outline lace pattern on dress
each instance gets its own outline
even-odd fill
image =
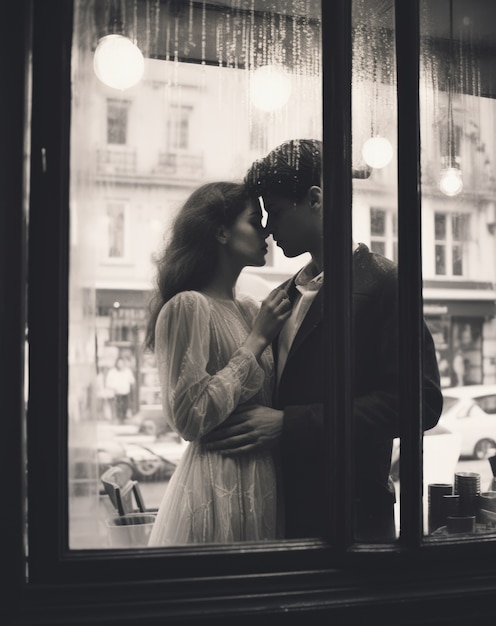
[[[277,498],[274,456],[270,453],[247,454],[230,457],[207,451],[200,438],[223,422],[237,406],[246,402],[270,406],[273,380],[273,361],[270,347],[265,351],[259,363],[250,351],[242,347],[259,307],[251,298],[241,297],[236,302],[213,299],[198,292],[191,291],[178,294],[163,307],[156,325],[156,352],[162,395],[164,414],[174,430],[191,442],[165,492],[150,539],[150,545],[170,545],[211,542],[259,541],[276,538]]]

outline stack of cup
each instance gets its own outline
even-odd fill
[[[489,491],[485,492],[481,492],[480,496],[479,521],[483,524],[485,524],[489,526],[492,531],[496,526],[496,491]]]
[[[465,533],[473,533],[476,527],[475,516],[465,515],[467,516],[448,516],[446,521],[446,525],[448,533],[452,534]]]
[[[453,487],[451,484],[443,483],[433,483],[428,485],[428,530],[429,534],[433,532],[437,529],[445,525],[446,521],[446,515],[444,501],[444,497],[453,494]]]
[[[459,500],[460,516],[476,516],[478,512],[480,492],[480,474],[472,472],[455,472],[454,493],[460,496]]]

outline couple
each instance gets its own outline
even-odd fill
[[[176,218],[171,239],[158,268],[158,288],[151,310],[146,345],[156,352],[165,414],[173,429],[190,442],[166,490],[151,535],[149,546],[249,541],[326,536],[325,457],[325,359],[323,337],[323,246],[321,168],[321,142],[301,139],[285,142],[249,168],[243,185],[220,183],[206,184],[191,195]],[[360,244],[353,251],[353,366],[355,438],[355,470],[354,474],[355,536],[364,541],[389,541],[394,539],[394,488],[389,478],[392,439],[398,435],[397,275],[395,264]],[[301,271],[267,296],[260,307],[248,297],[235,296],[235,283],[244,266],[263,266],[267,249],[265,239],[271,233],[288,258],[309,252],[312,259]],[[424,429],[435,426],[443,404],[432,339],[424,324]],[[261,196],[269,217],[266,228],[262,228],[259,200]]]

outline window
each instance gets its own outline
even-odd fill
[[[168,150],[172,152],[179,150],[188,150],[190,143],[189,137],[190,131],[190,119],[192,112],[192,106],[171,105],[167,119],[167,128]]]
[[[70,257],[87,261],[70,265],[69,284],[74,295],[84,286],[91,292],[100,315],[81,315],[79,299],[71,295],[69,344],[73,359],[68,389],[69,471],[69,544],[71,549],[121,548],[129,529],[113,525],[108,494],[102,497],[99,477],[107,466],[125,462],[132,468],[148,508],[157,508],[170,484],[171,469],[177,467],[188,444],[164,418],[161,403],[157,398],[157,381],[150,385],[147,361],[150,355],[142,348],[146,324],[128,325],[129,312],[139,310],[146,320],[156,272],[149,259],[160,254],[177,211],[195,188],[214,180],[241,180],[251,162],[264,154],[264,146],[274,147],[289,135],[299,138],[313,126],[316,139],[322,135],[320,40],[320,3],[308,2],[309,16],[299,14],[295,23],[284,2],[254,17],[244,8],[210,9],[204,17],[198,4],[176,15],[178,43],[167,38],[161,19],[173,9],[167,6],[161,17],[154,16],[154,26],[162,36],[150,42],[142,80],[117,98],[108,98],[109,85],[95,79],[91,58],[73,74],[81,96],[72,100],[71,118],[72,172],[84,172],[79,185],[71,178],[71,218],[76,235]],[[302,258],[287,258],[270,240],[263,267],[248,267],[235,287],[259,302],[303,264]],[[280,67],[270,75],[272,81],[290,81],[292,90],[270,113],[266,111],[268,84],[254,93],[253,83],[261,70]],[[107,148],[105,166],[96,172],[89,157],[98,147],[96,123],[90,111],[100,109],[106,101],[108,113],[108,136],[113,145]],[[76,17],[82,28],[75,28],[73,48],[86,47],[86,27],[96,17],[95,32],[104,25],[106,14],[95,14],[91,5],[75,2]],[[121,359],[128,363],[136,384],[124,395],[107,385],[108,374]],[[91,263],[96,234],[100,235],[104,245],[103,263]],[[231,28],[244,28],[255,40],[230,41]],[[249,131],[255,120],[263,120],[256,130],[262,141],[255,152]],[[271,43],[266,36],[271,29],[279,29],[285,49]],[[143,524],[141,540],[128,543],[127,548],[145,548],[148,525]],[[201,41],[204,19],[206,31],[205,50],[188,44],[190,36]],[[118,402],[128,395],[125,417],[116,420]],[[175,46],[181,51],[180,58],[172,55]],[[84,490],[80,483],[82,472],[86,481]],[[231,53],[240,59],[231,65]],[[158,225],[152,234],[151,223]],[[265,50],[259,59],[257,50]]]
[[[109,99],[107,102],[107,143],[115,145],[125,145],[127,141],[128,120],[129,102],[121,100]]]
[[[397,245],[397,216],[390,211],[378,208],[370,208],[371,250],[396,261],[398,260]]]
[[[25,226],[20,212],[26,197],[18,192],[24,145],[29,144],[32,156],[29,184],[31,201],[29,242],[29,404],[27,432],[20,427],[25,408],[19,405],[23,381],[15,379],[5,388],[5,414],[9,427],[9,444],[2,458],[10,512],[6,521],[14,539],[5,545],[5,561],[18,594],[5,594],[20,620],[38,624],[69,620],[84,606],[82,620],[98,624],[108,622],[109,614],[146,624],[162,620],[182,623],[201,618],[214,623],[222,618],[245,620],[264,615],[354,623],[366,617],[377,623],[429,623],[437,616],[454,624],[469,623],[474,609],[481,620],[493,617],[495,539],[490,535],[448,536],[425,542],[422,535],[418,424],[406,424],[403,432],[401,481],[402,533],[398,546],[356,546],[349,536],[348,420],[335,419],[330,458],[337,488],[336,499],[345,504],[336,513],[335,535],[342,539],[335,550],[325,541],[315,540],[239,549],[173,550],[165,554],[78,548],[90,538],[105,537],[106,529],[95,515],[91,528],[87,524],[87,504],[99,497],[91,424],[95,386],[94,337],[95,325],[99,322],[94,303],[94,213],[93,195],[74,194],[86,179],[76,170],[69,190],[71,70],[68,64],[74,17],[69,2],[50,0],[42,5],[26,2],[8,4],[16,19],[8,20],[7,44],[17,52],[26,38],[26,15],[33,11],[33,94],[32,137],[26,143],[21,109],[26,100],[17,69],[7,73],[9,124],[16,129],[14,142],[9,131],[3,154],[18,176],[6,181],[13,193],[7,193],[7,229],[0,229],[5,264],[0,264],[11,311],[1,311],[17,341],[7,337],[6,349],[0,351],[4,372],[21,371],[20,338],[24,339],[25,240],[19,234]],[[416,154],[419,129],[415,112],[415,68],[410,65],[416,41],[416,3],[397,2],[399,100],[398,137],[398,255],[403,278],[400,308],[402,323],[402,409],[419,413],[419,391],[416,377],[420,359],[418,323],[421,306],[419,207]],[[346,111],[351,39],[346,38],[347,2],[322,3],[325,91],[339,110]],[[328,389],[334,411],[340,417],[348,415],[346,369],[346,298],[328,298],[336,325],[329,326],[333,365]],[[333,132],[333,141],[324,142],[332,196],[342,208],[352,205],[347,189],[351,168],[343,119],[325,108],[326,132]],[[328,267],[339,292],[345,285],[351,226],[341,212],[333,216],[328,234]],[[433,221],[439,190],[429,189],[422,202],[425,248],[433,249]],[[483,340],[481,367],[487,380],[491,376],[493,327],[489,313],[474,340]],[[127,286],[147,292],[141,274],[128,271],[125,276],[100,276],[99,285]],[[134,3],[145,24],[154,16],[165,17],[164,3]],[[201,11],[197,41],[207,43],[207,3],[189,3],[182,8]],[[25,536],[25,468],[18,462],[25,454],[29,457],[28,528]],[[481,298],[482,285],[464,284],[453,300],[459,304],[468,290]],[[483,69],[476,98],[493,99]],[[469,2],[458,15],[477,21],[479,3]],[[137,181],[141,208],[156,201]],[[493,256],[481,219],[477,222],[481,245]],[[474,54],[481,55],[494,68],[494,49],[489,45]],[[143,28],[148,54],[157,31]],[[446,14],[428,18],[427,25],[446,25]],[[68,513],[75,523],[68,537],[66,500],[73,501]],[[421,22],[421,32],[429,44],[437,38]],[[91,220],[84,225],[66,210],[79,204],[76,216]],[[308,16],[308,6],[297,5],[301,11],[289,23]],[[177,15],[164,22],[170,40]],[[422,3],[422,16],[429,9],[446,9],[438,4]],[[71,282],[69,272],[79,268],[80,283]],[[29,47],[22,47],[22,56],[28,68]],[[74,419],[70,433],[66,421],[68,411]],[[455,232],[458,226],[446,223],[446,233]],[[479,267],[481,279],[492,262]],[[269,15],[264,18],[274,27],[278,21]],[[67,304],[77,305],[68,319]],[[149,223],[144,218],[136,228],[144,229]],[[96,15],[107,10],[95,3]],[[29,546],[29,557],[23,554],[22,545]],[[446,278],[451,263],[446,253]],[[78,339],[67,343],[67,332]],[[74,25],[82,23],[78,13]],[[13,284],[9,272],[19,280]]]
[[[466,272],[466,255],[470,218],[468,214],[460,214],[452,215],[444,213],[435,213],[435,237],[436,241],[435,248],[436,270],[436,275],[463,276]]]

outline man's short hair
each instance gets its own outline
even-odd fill
[[[287,141],[275,148],[265,157],[254,162],[245,176],[244,183],[255,196],[262,196],[266,193],[274,193],[300,200],[312,185],[320,186],[321,182],[322,152],[322,142],[314,139],[296,139]]]

